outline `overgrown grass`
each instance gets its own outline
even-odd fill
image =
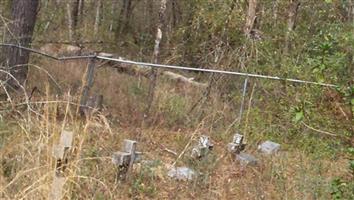
[[[54,161],[51,155],[53,144],[57,142],[61,131],[65,129],[73,130],[75,134],[74,143],[67,168],[67,180],[65,186],[65,199],[192,199],[232,199],[236,197],[243,199],[325,199],[338,197],[349,198],[354,175],[349,171],[348,164],[351,155],[346,152],[349,146],[347,138],[352,137],[350,123],[342,114],[332,112],[339,109],[333,102],[320,99],[315,95],[311,95],[311,89],[298,86],[284,86],[265,82],[251,81],[256,84],[251,101],[251,91],[246,95],[245,110],[241,121],[237,121],[240,99],[236,95],[242,91],[235,91],[230,97],[219,93],[218,84],[213,87],[209,95],[204,97],[204,91],[197,88],[186,87],[180,88],[174,83],[161,79],[158,84],[150,123],[143,123],[149,81],[142,77],[138,78],[120,74],[111,69],[101,68],[97,71],[93,93],[104,95],[105,110],[87,119],[78,118],[76,103],[79,98],[82,76],[87,63],[83,62],[67,62],[65,67],[58,63],[41,62],[41,65],[51,74],[59,79],[63,90],[63,96],[55,96],[54,90],[43,74],[32,71],[27,88],[37,86],[42,93],[36,93],[31,101],[37,102],[46,101],[39,104],[31,104],[33,111],[29,118],[21,114],[27,112],[26,107],[3,107],[0,136],[1,171],[0,176],[0,197],[4,199],[44,199],[48,197],[54,170]],[[117,183],[116,178],[116,169],[111,162],[111,153],[121,150],[122,141],[127,138],[138,140],[138,149],[144,152],[145,163],[137,164],[130,179],[124,183]],[[245,134],[248,144],[246,150],[259,158],[260,164],[254,167],[241,167],[226,151],[226,144],[231,141],[232,134],[237,131]],[[210,136],[216,148],[206,158],[197,161],[189,159],[190,151],[196,140],[202,134]],[[197,171],[200,175],[192,182],[179,182],[171,179],[165,174],[175,161],[177,166],[187,166]],[[272,157],[263,156],[257,152],[257,144],[268,139],[282,144],[282,153]],[[342,137],[333,137],[305,127],[301,122],[305,122],[318,130],[333,133]],[[166,148],[176,151],[178,155],[182,153],[181,158],[176,161],[176,156],[164,150]],[[339,105],[344,108],[344,102],[338,101]],[[14,105],[22,100],[15,99]]]

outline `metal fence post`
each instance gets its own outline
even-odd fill
[[[80,107],[79,109],[80,115],[84,115],[85,112],[84,112],[87,106],[88,96],[89,98],[89,92],[92,87],[94,82],[95,64],[96,60],[95,58],[91,58],[88,65],[86,74],[85,81],[82,92],[80,100]]]

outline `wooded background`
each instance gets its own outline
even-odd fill
[[[79,55],[99,53],[136,61],[252,73],[333,84],[339,87],[323,87],[276,80],[257,79],[244,77],[177,70],[165,70],[107,61],[83,59],[59,62],[8,46],[0,48],[1,93],[0,98],[0,199],[43,199],[47,197],[52,180],[47,175],[53,173],[52,148],[63,129],[68,128],[74,132],[71,156],[67,166],[69,176],[64,188],[66,199],[235,199],[304,199],[353,199],[354,173],[353,149],[354,137],[353,115],[354,111],[354,0],[0,0],[0,43],[11,43],[40,50],[56,56]],[[112,152],[121,149],[122,141],[127,138],[136,140],[149,164],[133,170],[132,179],[123,185],[116,183],[114,166],[110,165]],[[260,157],[260,164],[252,168],[244,168],[234,162],[224,146],[231,141],[234,133],[244,134],[247,145],[245,151]],[[216,147],[208,158],[192,162],[187,154],[188,148],[201,135],[208,135]],[[193,182],[187,183],[166,179],[165,172],[171,163],[190,167],[202,173]],[[257,145],[266,140],[272,140],[282,145],[279,156],[267,158],[257,152]],[[77,115],[83,104],[95,106],[100,109],[83,111],[85,115]]]
[[[169,63],[192,66],[199,66],[255,72],[290,77],[303,78],[340,84],[345,86],[352,85],[353,63],[353,31],[354,11],[353,0],[311,0],[307,1],[293,0],[288,1],[272,0],[259,1],[231,0],[218,1],[212,0],[166,0],[166,10],[162,20],[159,19],[160,0],[99,0],[95,1],[83,0],[60,1],[40,0],[37,10],[38,14],[34,33],[32,46],[37,47],[49,43],[75,44],[81,47],[99,51],[112,52],[128,58],[132,58],[136,60],[151,61],[155,42],[156,29],[160,21],[163,35],[159,55],[161,63]],[[10,25],[17,22],[12,20],[10,5],[20,1],[11,1],[1,0],[2,36],[4,41],[10,42],[8,29]],[[38,1],[21,1],[34,3]]]

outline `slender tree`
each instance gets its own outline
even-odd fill
[[[293,32],[296,26],[296,19],[298,14],[298,10],[300,5],[300,1],[298,0],[291,0],[288,12],[287,33],[286,31],[285,42],[284,53],[287,54],[289,53],[290,49],[290,44],[291,46],[290,39],[291,33]]]
[[[96,39],[98,32],[101,18],[102,6],[102,0],[97,0],[96,9],[96,14],[94,28],[94,36]]]
[[[12,23],[10,26],[10,30],[8,34],[7,42],[14,43],[18,45],[27,47],[31,45],[33,33],[35,25],[39,0],[13,0],[11,7],[12,7],[11,14]],[[11,88],[18,89],[19,87],[18,83],[23,84],[27,78],[28,68],[27,64],[28,64],[30,52],[21,50],[17,48],[7,47],[9,48],[4,48],[4,53],[5,57],[4,62],[5,66],[8,67],[10,74],[17,79],[17,81],[7,76],[8,84]],[[4,76],[1,77],[4,78]]]
[[[77,28],[80,12],[80,0],[75,0],[73,1],[72,10],[72,16],[73,24],[72,22],[73,30],[76,31],[76,26]]]
[[[160,45],[163,35],[162,29],[165,23],[165,15],[167,3],[167,0],[161,0],[159,14],[159,20],[157,25],[157,29],[156,33],[154,50],[152,60],[153,63],[159,63]],[[152,69],[151,74],[151,81],[149,89],[148,104],[146,115],[150,115],[149,114],[152,104],[154,97],[156,84],[157,80],[158,72],[156,69]]]
[[[67,10],[67,14],[68,26],[69,40],[72,41],[73,39],[73,29],[74,25],[73,20],[71,9],[71,5],[70,1],[67,1],[66,4]]]
[[[117,29],[115,35],[117,40],[118,39],[119,39],[122,33],[127,29],[129,25],[132,12],[132,8],[133,8],[132,4],[132,0],[123,0],[123,3],[119,16]]]
[[[257,0],[249,0],[248,5],[246,20],[245,26],[244,28],[244,32],[247,37],[250,37],[251,32],[254,28],[255,22],[256,22],[256,18]]]

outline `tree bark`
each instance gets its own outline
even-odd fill
[[[15,43],[22,46],[29,47],[31,43],[35,25],[39,0],[16,0],[12,2],[12,9],[11,13],[13,22],[10,26],[10,33],[8,34],[9,38],[7,40],[8,43]],[[16,48],[9,47],[4,49],[5,60],[5,65],[12,76],[18,80],[16,81],[11,78],[7,77],[5,78],[10,80],[7,82],[9,87],[16,89],[25,82],[27,77],[28,69],[27,63],[28,64],[30,52],[21,50]],[[3,78],[5,77],[1,76]]]
[[[73,26],[72,28],[75,32],[78,23],[79,15],[80,0],[75,0],[73,1],[72,12],[72,19],[73,21],[72,26]]]
[[[118,1],[113,1],[111,7],[111,19],[112,17],[110,24],[109,31],[113,32],[111,31],[113,31],[114,23],[114,15],[115,15],[118,3]]]
[[[299,0],[291,0],[290,3],[288,14],[287,30],[285,40],[285,44],[284,53],[287,54],[289,53],[291,44],[291,34],[294,30],[296,25],[296,20],[298,13],[298,11],[300,4]]]
[[[156,34],[154,50],[152,60],[153,63],[159,63],[160,45],[161,41],[163,32],[162,31],[163,26],[165,23],[165,16],[167,0],[161,0],[159,14],[159,20],[157,26],[157,30]],[[149,89],[148,104],[148,106],[145,114],[148,116],[151,109],[152,103],[154,98],[155,90],[157,79],[158,72],[157,69],[152,69],[151,72],[151,81]]]
[[[116,62],[112,62],[108,61],[109,62],[104,63],[116,69],[119,73],[124,73],[131,76],[139,76],[147,78],[151,78],[151,71],[153,67],[144,66],[129,64],[122,63],[118,64]],[[193,87],[205,89],[208,85],[207,83],[203,83],[201,82],[195,81],[193,77],[187,77],[183,75],[174,72],[162,70],[159,71],[159,76],[160,76],[169,80],[171,80],[179,84],[184,85],[188,87]],[[125,58],[123,58],[113,54],[101,52],[97,55],[102,56],[123,59]]]
[[[172,6],[171,10],[172,9],[171,13],[172,11],[172,27],[176,27],[179,21],[180,15],[181,17],[180,9],[178,3],[178,1],[177,0],[173,0],[171,1],[172,5],[170,6]]]
[[[248,39],[250,36],[251,32],[254,28],[255,23],[256,19],[256,18],[257,0],[249,0],[248,4],[248,8],[247,13],[245,26],[244,31],[244,33]]]
[[[347,13],[347,17],[349,22],[354,23],[354,0],[349,0],[348,4]]]
[[[84,0],[74,0],[72,4],[71,18],[71,22],[68,23],[71,23],[71,30],[73,35],[72,36],[75,41],[78,41],[80,37],[80,35],[77,29],[78,27],[79,21],[81,21],[82,12]]]
[[[69,0],[66,4],[67,10],[67,14],[68,26],[69,40],[72,41],[73,37],[73,21],[70,2]]]
[[[123,30],[126,30],[130,22],[130,18],[132,13],[132,0],[123,0],[123,5],[121,9],[121,11],[119,15],[118,24],[116,34],[116,39],[119,39],[123,32]]]
[[[100,22],[101,14],[102,1],[101,0],[97,0],[97,4],[95,21],[94,30],[94,37],[96,38],[97,36]]]

